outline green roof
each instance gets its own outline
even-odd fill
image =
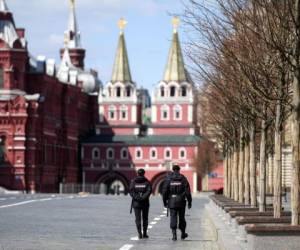
[[[202,139],[200,136],[190,135],[149,135],[145,136],[125,135],[117,135],[113,136],[101,135],[97,135],[86,138],[83,142],[84,144],[95,143],[104,143],[109,144],[120,143],[128,145],[195,145]]]

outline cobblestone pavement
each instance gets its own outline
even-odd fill
[[[109,250],[153,250],[157,249],[162,250],[217,250],[216,236],[210,221],[204,212],[204,206],[208,201],[207,197],[194,197],[193,208],[187,211],[187,219],[189,238],[183,241],[172,242],[169,226],[169,220],[166,216],[166,212],[163,208],[160,197],[152,197],[149,220],[150,224],[149,234],[150,238],[146,240],[137,240],[134,222],[134,216],[129,214],[130,200],[129,196],[106,196],[52,195],[0,195],[0,250],[46,250],[50,249],[61,250],[86,250],[90,249]]]

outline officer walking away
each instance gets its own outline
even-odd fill
[[[192,205],[192,199],[190,190],[190,186],[187,179],[184,175],[180,174],[180,168],[178,165],[174,165],[172,169],[173,169],[173,173],[166,178],[165,183],[163,189],[163,198],[164,206],[170,209],[170,226],[173,235],[172,240],[175,241],[177,240],[177,225],[181,232],[181,239],[183,240],[189,236],[186,232],[186,222],[185,217],[186,199],[188,203],[188,208],[191,209]],[[178,223],[178,217],[179,219],[179,226]]]
[[[132,181],[130,187],[130,194],[132,198],[132,203],[131,208],[131,212],[133,207],[135,214],[135,220],[138,233],[138,238],[140,239],[145,238],[149,238],[148,234],[147,236],[148,223],[149,205],[150,207],[149,198],[152,192],[152,188],[150,183],[146,177],[145,179],[145,170],[140,168],[137,172],[138,176],[134,179]],[[142,231],[142,222],[140,221],[143,221],[143,234]]]

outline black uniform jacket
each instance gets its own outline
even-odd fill
[[[152,192],[152,190],[151,183],[146,178],[142,176],[138,176],[133,180],[132,181],[130,185],[130,196],[132,197],[133,201],[133,208],[141,208],[149,206],[149,198]]]
[[[170,175],[168,175],[164,183],[163,190],[163,201],[165,206],[168,206],[168,208],[184,208],[186,205],[186,200],[188,201],[188,205],[192,203],[192,198],[190,190],[190,186],[188,181],[185,176],[179,173],[173,173]],[[176,194],[176,193],[172,194],[171,189],[171,184],[174,183],[176,184],[176,182],[180,185],[182,185],[180,189],[180,192]]]

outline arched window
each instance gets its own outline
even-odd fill
[[[160,96],[163,97],[165,96],[165,89],[166,88],[162,87],[160,89]]]
[[[0,67],[0,89],[3,89],[4,87],[4,72],[2,67]]]
[[[142,153],[142,149],[141,148],[137,148],[135,151],[135,158],[138,159],[142,159],[143,155]]]
[[[173,109],[173,116],[174,120],[181,120],[182,118],[182,109],[180,105],[175,105]]]
[[[180,148],[179,153],[179,158],[181,159],[185,159],[186,157],[186,149],[184,148]]]
[[[126,88],[126,96],[129,97],[131,96],[131,88],[132,87],[128,86]]]
[[[121,153],[121,159],[128,159],[128,149],[126,148],[122,148]]]
[[[92,153],[92,159],[99,159],[100,157],[100,150],[97,148],[93,148]]]
[[[123,120],[128,120],[128,107],[124,105],[123,104],[120,110],[120,119]]]
[[[108,113],[110,114],[108,114],[109,120],[115,120],[116,118],[116,107],[114,106],[110,106],[109,109]]]
[[[167,105],[163,105],[161,108],[161,120],[169,120],[169,106]]]
[[[176,87],[175,86],[171,86],[170,91],[170,95],[171,97],[175,97],[176,93]]]
[[[110,148],[108,148],[106,152],[106,158],[109,159],[113,159],[114,157],[114,149]]]
[[[181,89],[181,95],[182,97],[186,97],[187,95],[187,87],[186,86],[182,86]]]
[[[150,159],[156,159],[157,157],[157,149],[155,148],[151,148],[150,151]]]
[[[0,164],[4,163],[5,162],[6,148],[6,138],[3,134],[1,137],[0,135]]]
[[[117,97],[121,97],[121,87],[117,87],[116,90],[116,95]]]
[[[164,158],[167,159],[171,159],[172,157],[172,152],[170,148],[166,148],[164,152]]]

